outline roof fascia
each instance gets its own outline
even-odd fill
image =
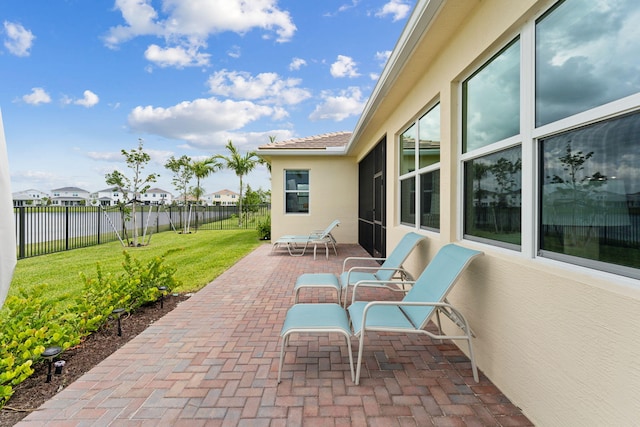
[[[261,149],[256,153],[260,156],[323,156],[344,155],[346,151],[344,147],[329,147],[331,148],[319,149]]]

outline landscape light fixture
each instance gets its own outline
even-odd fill
[[[59,355],[62,351],[61,347],[56,346],[52,347],[47,347],[41,355],[44,359],[48,361],[48,375],[47,373],[46,383],[51,382],[52,376],[52,365],[53,359]]]
[[[122,336],[121,321],[120,317],[123,312],[125,311],[124,308],[116,308],[112,311],[112,315],[113,314],[116,316],[118,325],[118,336]]]

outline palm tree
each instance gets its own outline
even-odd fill
[[[202,160],[193,160],[190,166],[196,179],[196,186],[193,191],[193,194],[198,202],[199,202],[205,190],[200,185],[201,180],[207,177],[213,173],[221,169],[224,166],[214,157],[210,157]]]
[[[233,170],[238,177],[240,182],[239,213],[239,227],[242,227],[242,210],[243,188],[243,177],[255,168],[256,165],[260,160],[256,153],[252,151],[248,152],[243,156],[240,153],[230,139],[226,147],[230,152],[229,156],[219,155],[214,156],[215,159],[218,159],[224,162],[227,168]]]

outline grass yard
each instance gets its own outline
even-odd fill
[[[84,273],[88,277],[97,277],[96,265],[99,263],[103,272],[117,274],[122,273],[123,252],[128,251],[133,257],[144,264],[155,257],[165,255],[165,264],[177,268],[176,275],[181,284],[174,292],[194,292],[202,288],[240,259],[264,242],[259,240],[255,229],[247,230],[203,230],[190,234],[179,234],[172,232],[165,232],[154,235],[149,245],[144,247],[126,248],[118,242],[19,260],[11,284],[9,295],[15,295],[23,290],[28,292],[30,287],[40,284],[46,284],[49,289],[48,295],[52,301],[64,305],[82,291],[83,283],[80,273]]]

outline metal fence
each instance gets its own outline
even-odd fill
[[[71,206],[67,207],[41,206],[14,208],[18,260],[19,259],[106,243],[120,240],[124,246],[130,245],[133,232],[134,222],[132,217],[125,218],[119,207]],[[270,205],[243,206],[242,222],[238,219],[239,206],[138,206],[135,221],[140,244],[149,240],[153,234],[168,231],[187,233],[204,230],[255,229],[260,221],[264,221],[270,215]]]

